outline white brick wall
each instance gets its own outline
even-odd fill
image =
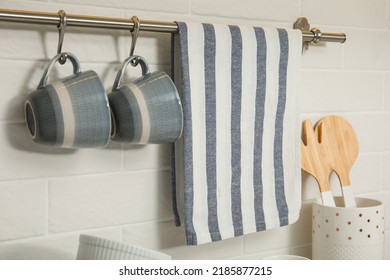
[[[335,0],[330,0],[326,1],[320,0],[301,0],[302,5],[301,8],[302,15],[310,14],[313,21],[319,24],[335,25],[368,28],[378,28],[383,29],[386,25],[387,20],[386,16],[387,0],[341,0],[343,1]]]
[[[204,0],[197,0],[195,1],[191,1],[191,7],[192,13],[199,15],[219,16],[235,18],[281,21],[295,21],[299,15],[300,5],[300,0],[292,0],[288,1],[284,0],[275,0],[271,2],[266,0],[246,0],[240,3],[232,1],[216,0],[212,1]]]
[[[311,257],[311,200],[319,195],[314,179],[304,174],[302,188],[304,201],[300,220],[294,225],[215,243],[192,247],[186,247],[183,228],[175,228],[172,218],[170,195],[170,145],[129,146],[112,143],[105,149],[79,150],[48,149],[34,144],[29,138],[23,120],[22,106],[24,97],[36,87],[46,63],[55,54],[57,45],[57,31],[55,27],[0,23],[0,83],[2,90],[0,97],[0,259],[75,259],[80,233],[88,233],[165,252],[177,259],[258,259],[271,254],[299,254]],[[307,17],[312,25],[330,32],[346,32],[348,36],[347,44],[323,43],[312,47],[303,57],[303,82],[301,94],[302,119],[309,118],[314,122],[325,115],[334,113],[346,117],[356,129],[360,142],[360,155],[350,174],[357,195],[379,198],[390,206],[390,51],[390,0],[243,0],[237,7],[237,1],[175,0],[164,1],[152,0],[123,1],[113,0],[79,0],[1,1],[0,7],[5,8],[55,12],[62,8],[69,13],[122,17],[137,15],[141,18],[172,21],[189,19],[237,24],[242,23],[281,27],[290,27],[299,15]],[[129,51],[130,35],[124,31],[69,28],[65,38],[63,50],[74,52],[80,60],[82,69],[94,69],[100,76],[108,92],[111,88],[119,62],[125,58]],[[170,34],[141,33],[135,52],[147,58],[152,68],[170,72]],[[71,66],[56,67],[55,76],[63,76],[71,71]],[[390,237],[390,207],[386,207],[386,236]],[[331,176],[334,194],[340,194],[336,176]],[[390,242],[386,242],[386,257],[390,260]],[[133,69],[126,76],[133,77],[140,73]]]
[[[170,171],[147,171],[127,173],[106,175],[96,175],[55,179],[50,179],[49,184],[49,232],[64,232],[109,226],[122,225],[143,222],[157,221],[170,219],[171,215],[170,182]]]

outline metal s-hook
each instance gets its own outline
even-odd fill
[[[60,54],[62,51],[62,47],[65,34],[65,30],[67,25],[67,17],[65,11],[61,10],[58,13],[60,18],[60,22],[58,26],[59,36],[57,51],[57,54]],[[67,55],[65,54],[61,56],[59,60],[59,63],[63,65],[66,61],[67,59]]]
[[[129,55],[130,57],[134,55],[134,52],[140,29],[140,21],[138,17],[137,16],[133,16],[131,19],[133,22],[133,27],[130,33],[131,33],[132,40],[131,44],[130,51]],[[136,57],[131,61],[131,65],[133,66],[137,66],[138,64],[138,57]]]

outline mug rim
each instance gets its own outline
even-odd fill
[[[26,123],[28,130],[29,133],[33,140],[34,139],[35,141],[37,134],[37,126],[36,117],[35,113],[34,108],[29,100],[26,100],[24,108],[25,118]],[[33,121],[34,127],[34,133],[32,133],[28,120],[27,108],[30,108],[32,112]]]
[[[112,109],[110,105],[111,124],[111,126],[110,130],[111,130],[110,134],[110,138],[116,137],[115,136],[117,132],[116,125],[116,120]]]

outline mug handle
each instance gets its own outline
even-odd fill
[[[142,72],[142,76],[144,76],[151,73],[150,72],[149,67],[147,62],[143,57],[136,55],[135,56],[131,56],[124,60],[119,69],[115,80],[113,86],[112,91],[116,90],[120,88],[122,83],[124,73],[125,73],[126,68],[130,62],[131,63],[134,59],[135,60],[141,64]]]
[[[38,89],[43,87],[46,86],[49,72],[50,72],[55,63],[60,60],[60,58],[64,56],[68,58],[72,62],[73,66],[73,73],[75,74],[81,72],[80,64],[79,61],[75,55],[71,53],[67,52],[63,52],[56,55],[50,62],[44,71],[41,79],[37,88],[39,88]]]

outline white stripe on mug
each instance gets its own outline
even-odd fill
[[[75,121],[74,112],[71,99],[67,89],[65,85],[61,81],[57,81],[51,84],[55,89],[58,96],[62,111],[64,124],[64,137],[62,147],[68,148],[72,148],[74,144],[75,138]]]
[[[150,136],[151,127],[149,113],[145,99],[143,94],[139,87],[133,84],[126,85],[129,87],[129,88],[133,93],[137,101],[140,110],[142,121],[142,133],[141,138],[139,143],[142,144],[147,144],[149,140]]]

